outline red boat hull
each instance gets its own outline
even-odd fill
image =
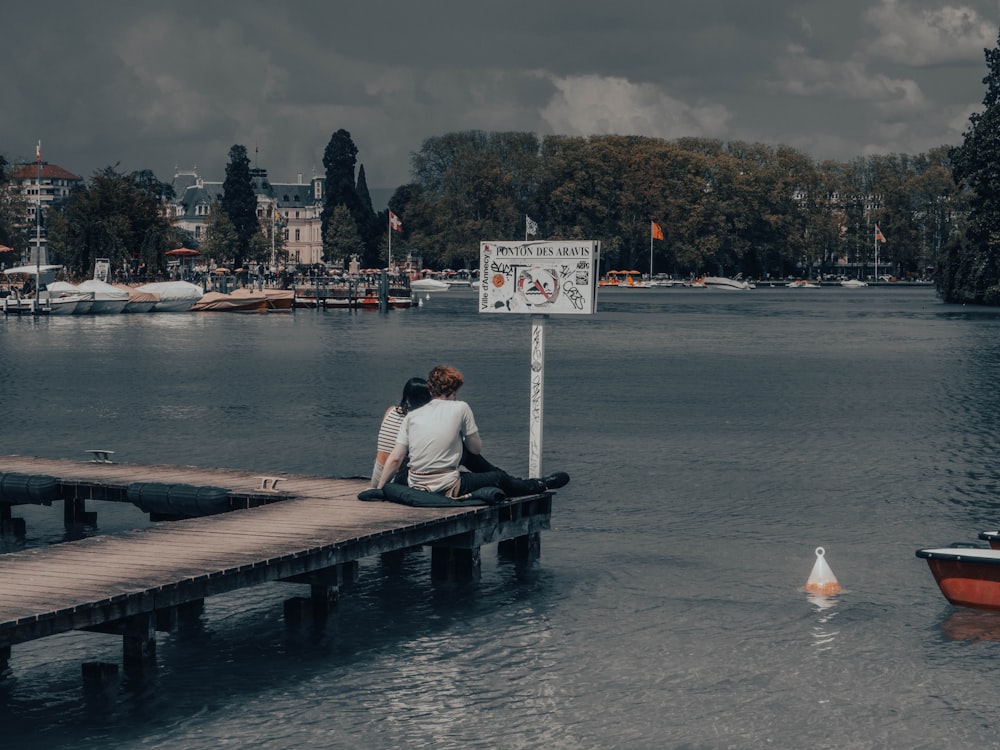
[[[991,611],[1000,611],[1000,550],[969,548],[918,549],[916,556],[926,558],[930,570],[945,598],[953,605]]]

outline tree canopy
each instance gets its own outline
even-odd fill
[[[2,155],[0,155],[0,244],[13,248],[14,252],[0,256],[0,262],[9,265],[25,251],[28,245],[27,228],[24,219],[28,212],[28,206],[27,202],[11,179],[12,167]]]
[[[963,135],[963,143],[951,151],[954,179],[967,194],[969,209],[963,234],[949,242],[942,256],[938,276],[938,287],[946,301],[1000,304],[1000,36],[997,47],[985,51],[988,74],[983,80],[986,90],[983,101],[984,111],[971,115],[969,127]]]
[[[148,172],[120,174],[111,166],[95,173],[85,186],[72,192],[64,210],[52,212],[48,218],[48,241],[53,261],[63,264],[71,276],[80,277],[90,276],[97,258],[109,258],[113,267],[129,263],[134,260],[144,262],[149,273],[164,272],[166,265],[164,253],[176,246],[175,234],[165,216],[158,182],[147,180]]]
[[[848,163],[816,161],[790,147],[690,138],[673,141],[637,136],[548,136],[539,141],[533,134],[469,131],[428,138],[411,160],[412,182],[396,190],[389,207],[404,219],[404,238],[431,267],[476,265],[480,240],[523,237],[526,215],[540,226],[536,239],[600,239],[604,268],[650,268],[651,245],[653,271],[682,275],[702,273],[759,277],[833,272],[839,260],[872,263],[874,222],[891,238],[891,246],[882,249],[881,263],[902,275],[923,275],[941,242],[954,228],[955,189],[949,182],[948,150],[943,148],[915,157],[900,155],[860,158]],[[664,241],[650,242],[652,221],[663,227]]]

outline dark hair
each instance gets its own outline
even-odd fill
[[[402,398],[398,408],[405,414],[426,404],[431,400],[431,396],[426,379],[415,377],[407,381],[404,387]]]
[[[436,398],[439,397],[448,397],[453,393],[457,392],[464,382],[462,375],[458,370],[447,366],[440,365],[433,368],[430,372],[428,379],[428,383],[431,395]]]

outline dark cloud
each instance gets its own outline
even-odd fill
[[[983,48],[995,46],[999,13],[995,0],[943,4],[926,0],[800,0],[636,2],[544,1],[483,4],[443,0],[423,4],[393,0],[346,4],[307,2],[287,7],[257,0],[231,4],[182,1],[152,6],[115,0],[63,4],[41,22],[36,8],[21,3],[4,8],[3,76],[0,80],[0,151],[10,159],[33,159],[36,140],[42,139],[44,158],[82,175],[115,163],[125,170],[150,168],[164,180],[178,167],[220,178],[233,143],[243,144],[278,181],[322,171],[322,152],[332,132],[345,127],[356,141],[371,187],[393,187],[407,180],[411,155],[430,136],[463,129],[527,130],[543,134],[635,133],[668,138],[689,135],[790,144],[818,158],[848,159],[863,153],[920,151],[959,140],[967,118],[982,100]]]

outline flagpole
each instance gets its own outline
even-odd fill
[[[654,249],[653,240],[653,223],[651,220],[650,245],[650,272],[649,276],[650,278],[650,282],[652,282],[653,276],[653,247]]]
[[[391,219],[392,215],[391,210],[388,219],[388,251],[387,268],[391,270],[391,240],[393,228]]]
[[[874,239],[874,283],[878,283],[878,232],[876,228]],[[876,226],[877,229],[877,223]]]
[[[39,306],[41,300],[40,291],[40,256],[41,252],[40,235],[41,199],[41,189],[42,171],[40,141],[39,139],[36,151],[37,171],[37,195],[36,218],[36,268],[34,309],[36,314],[40,313]]]

